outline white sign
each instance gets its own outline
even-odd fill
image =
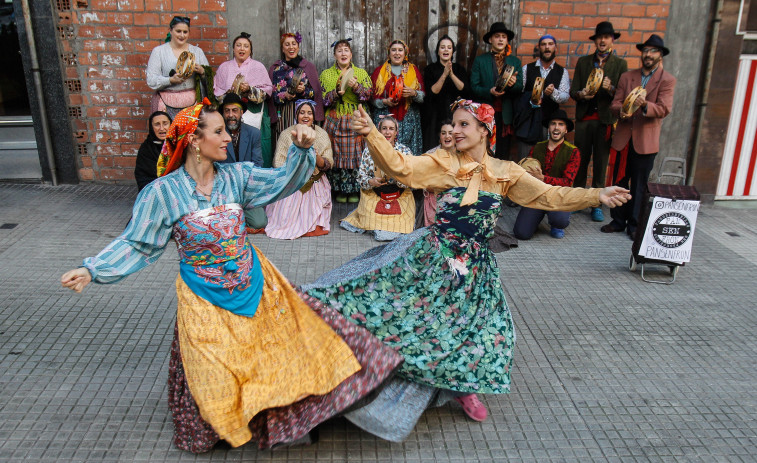
[[[661,197],[653,197],[651,208],[644,235],[638,255],[651,259],[666,261],[679,264],[690,261],[692,244],[697,215],[700,205],[700,201],[678,200]]]

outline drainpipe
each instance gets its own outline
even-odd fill
[[[717,39],[722,19],[721,14],[723,6],[723,0],[717,0],[713,18],[711,20],[711,31],[709,39],[709,51],[706,63],[703,86],[702,98],[698,106],[698,118],[694,138],[691,161],[689,165],[689,170],[686,184],[690,186],[693,185],[698,159],[705,113],[708,103],[708,99],[717,44]]]
[[[40,122],[46,155],[51,174],[52,186],[58,186],[57,172],[47,115],[47,109],[43,92],[38,59],[36,50],[35,37],[31,19],[29,4],[29,0],[21,0],[25,25],[31,60],[31,69],[33,77],[37,101],[40,108]]]

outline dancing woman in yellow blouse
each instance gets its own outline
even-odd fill
[[[627,190],[615,187],[589,190],[550,186],[536,179],[515,163],[492,158],[489,141],[494,135],[494,110],[488,105],[459,100],[453,107],[453,130],[457,150],[439,149],[423,156],[407,156],[400,153],[377,131],[369,116],[361,107],[353,114],[352,129],[364,137],[377,168],[411,188],[431,189],[438,193],[438,213],[434,224],[398,238],[390,244],[372,249],[302,289],[309,295],[332,304],[353,323],[366,328],[403,355],[405,361],[398,374],[372,403],[345,416],[356,425],[387,440],[401,441],[409,434],[425,408],[455,398],[469,417],[479,421],[485,420],[488,412],[476,393],[509,393],[515,333],[495,258],[487,246],[506,195],[521,205],[546,210],[576,210],[601,203],[614,208],[631,198]]]

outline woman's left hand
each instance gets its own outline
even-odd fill
[[[298,147],[303,149],[307,149],[313,146],[316,136],[315,130],[305,125],[301,124],[297,124],[291,133],[292,138],[294,144]]]
[[[602,189],[600,192],[599,199],[601,203],[611,208],[623,205],[631,199],[630,191],[618,186],[611,186]]]
[[[403,88],[402,96],[405,98],[412,98],[416,96],[417,95],[417,91],[416,90],[411,88],[407,87]]]
[[[204,76],[205,70],[204,72],[204,68],[201,65],[197,64],[195,64],[193,69],[195,73],[199,74],[200,76]]]

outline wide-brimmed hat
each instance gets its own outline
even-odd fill
[[[235,104],[239,105],[243,110],[246,106],[243,101],[239,95],[233,92],[230,92],[224,95],[223,100],[220,106],[221,111],[227,105],[231,104]]]
[[[669,55],[670,50],[664,46],[664,41],[660,36],[656,34],[652,34],[644,43],[637,44],[636,47],[641,52],[644,48],[650,47],[657,48],[661,50],[663,56]]]
[[[621,35],[620,33],[614,31],[614,28],[612,23],[608,21],[604,21],[597,24],[595,28],[595,34],[589,37],[590,40],[594,40],[597,36],[602,35],[613,35],[614,39],[618,39]]]
[[[574,122],[570,119],[565,111],[561,109],[558,109],[551,114],[548,118],[544,119],[542,123],[545,128],[549,128],[549,123],[553,120],[561,120],[565,122],[567,127],[567,131],[570,132],[574,130]]]
[[[514,32],[508,29],[506,25],[502,22],[496,22],[491,25],[489,30],[483,37],[483,42],[490,43],[489,39],[496,33],[501,32],[506,33],[509,43],[513,40],[514,36]]]

